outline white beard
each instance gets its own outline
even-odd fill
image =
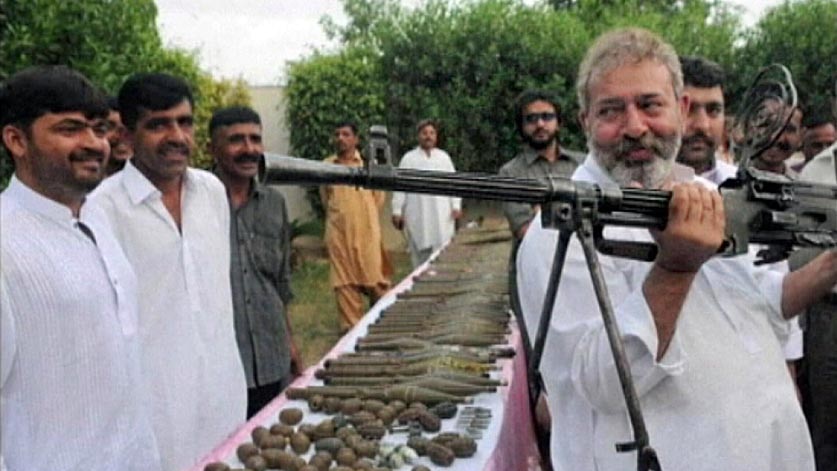
[[[681,137],[679,132],[668,138],[660,138],[656,136],[643,139],[643,144],[655,153],[653,160],[639,164],[628,164],[621,156],[620,145],[605,147],[599,146],[595,139],[588,135],[588,147],[596,161],[607,171],[617,184],[624,187],[639,184],[644,188],[653,189],[659,188],[668,178],[679,150]]]

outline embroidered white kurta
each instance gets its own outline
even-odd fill
[[[455,221],[452,217],[452,211],[461,209],[461,198],[412,193],[394,192],[392,200],[392,211],[394,216],[404,216],[407,233],[412,242],[413,246],[420,250],[431,249],[436,250],[440,248],[452,238],[455,232]],[[450,157],[444,150],[433,148],[429,154],[424,150],[418,147],[403,155],[398,168],[446,172],[454,172],[455,168]]]
[[[714,258],[703,265],[689,292],[668,349],[660,361],[655,360],[658,344],[654,320],[642,292],[642,285],[651,263],[599,256],[632,371],[652,445],[657,450],[662,468],[682,471],[719,469],[742,470],[814,470],[813,458],[807,426],[785,365],[778,338],[787,334],[787,324],[779,313],[781,276],[755,279],[749,257]],[[551,456],[556,471],[622,470],[636,468],[636,453],[616,453],[614,444],[632,440],[632,434],[614,364],[581,248],[574,236],[569,249],[541,365],[552,418]],[[540,218],[536,216],[522,243],[518,258],[518,283],[526,325],[534,339],[558,231],[542,229]],[[572,178],[604,184],[614,184],[590,156]],[[612,227],[604,234],[618,240],[651,241],[648,230]]]
[[[2,354],[0,364],[0,409],[3,464],[11,471],[47,470],[54,471],[159,470],[161,465],[150,421],[147,397],[142,387],[138,355],[136,279],[104,218],[85,203],[77,221],[68,207],[42,196],[13,177],[8,188],[0,196],[0,326]],[[94,234],[95,243],[78,228],[79,220]]]
[[[189,168],[185,174],[181,199],[182,233],[163,204],[161,192],[129,162],[124,170],[105,180],[90,197],[90,203],[101,207],[111,220],[117,237],[137,275],[139,290],[139,323],[143,370],[152,394],[154,427],[160,447],[164,470],[179,470],[191,465],[215,447],[246,419],[246,381],[235,338],[230,281],[229,208],[223,184],[209,172]]]

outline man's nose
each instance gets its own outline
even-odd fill
[[[640,110],[636,106],[632,105],[627,107],[625,119],[625,134],[630,137],[637,138],[642,136],[648,131],[648,127],[644,117]]]
[[[704,108],[701,107],[699,108],[692,109],[689,115],[689,126],[693,129],[702,131],[706,134],[709,128],[709,119],[707,114]]]

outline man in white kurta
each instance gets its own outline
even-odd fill
[[[91,203],[101,208],[113,223],[117,237],[138,276],[139,292],[139,326],[144,374],[152,395],[154,428],[159,442],[164,470],[178,470],[188,467],[213,449],[246,419],[246,381],[235,337],[230,280],[229,208],[223,184],[211,173],[187,167],[187,157],[192,148],[191,117],[191,97],[177,78],[160,74],[140,74],[128,80],[120,93],[120,103],[128,129],[132,131],[135,154],[122,171],[105,180],[91,197]],[[169,103],[140,105],[144,109],[133,117],[124,111],[137,106],[138,91],[150,83],[169,92]],[[168,203],[173,188],[176,205]]]
[[[453,237],[456,227],[456,220],[461,217],[461,198],[411,193],[394,192],[392,202],[393,223],[397,229],[406,229],[413,266],[417,266],[424,262],[431,254],[443,246]],[[432,120],[424,120],[417,125],[419,146],[405,154],[399,164],[399,168],[445,172],[454,172],[455,168],[449,155],[437,147],[438,133],[437,125]]]
[[[104,216],[83,201],[86,193],[101,180],[109,147],[105,134],[106,98],[82,75],[64,66],[39,66],[20,71],[0,85],[0,127],[3,145],[15,163],[15,173],[8,186],[0,195],[0,438],[0,469],[11,471],[49,470],[62,471],[161,470],[159,455],[148,412],[148,403],[141,377],[138,351],[136,279]]]
[[[681,136],[683,117],[688,104],[675,51],[654,34],[637,28],[609,32],[597,40],[582,61],[577,82],[582,120],[591,152],[572,179],[611,185],[657,188],[673,184],[667,226],[654,234],[660,251],[653,263],[601,256],[600,261],[652,445],[657,451],[662,469],[683,470],[724,469],[813,470],[811,443],[793,385],[784,365],[779,339],[786,334],[785,313],[797,313],[837,282],[834,252],[785,277],[766,275],[757,280],[748,257],[712,258],[724,238],[724,206],[718,193],[673,162]],[[545,383],[552,420],[552,460],[556,470],[622,470],[636,467],[636,452],[617,453],[613,445],[632,440],[632,432],[610,348],[580,245],[573,239],[567,255],[540,368]],[[526,326],[532,336],[538,323],[558,232],[542,228],[537,218],[523,240],[518,257],[518,281]],[[604,236],[617,240],[651,242],[648,230],[609,227]]]

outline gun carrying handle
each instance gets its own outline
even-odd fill
[[[605,255],[632,259],[642,261],[651,262],[655,260],[658,252],[657,244],[650,242],[623,241],[606,239],[603,235],[603,226],[594,226],[594,240],[597,251]]]

